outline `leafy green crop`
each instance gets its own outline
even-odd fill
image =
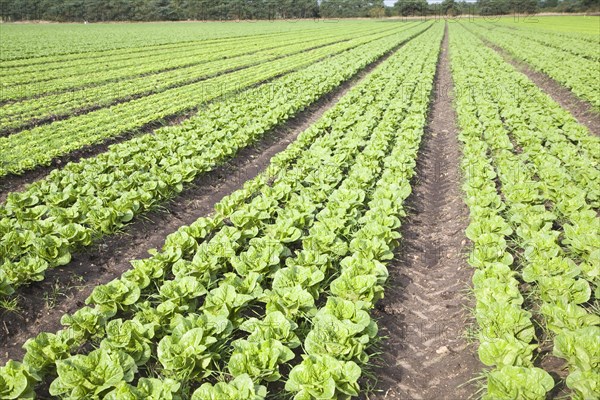
[[[535,69],[541,71],[570,89],[577,96],[590,103],[600,113],[600,91],[597,84],[597,65],[600,54],[591,50],[595,46],[583,45],[584,50],[587,46],[587,51],[583,50],[583,54],[574,54],[568,49],[545,45],[541,45],[536,38],[540,37],[542,41],[548,40],[545,34],[536,34],[530,33],[526,35],[515,34],[511,31],[499,30],[489,30],[489,25],[484,25],[487,29],[483,29],[478,25],[473,25],[476,32],[520,59],[525,61]]]
[[[489,373],[488,378],[488,383],[487,392],[482,398],[486,400],[507,400],[514,399],[535,400],[544,399],[546,395],[554,386],[554,381],[546,372],[538,368],[529,368],[513,366],[504,366]]]
[[[60,396],[67,399],[75,399],[100,398],[123,381],[128,382],[132,381],[137,370],[134,359],[128,354],[121,351],[108,351],[99,349],[91,352],[87,355],[75,355],[56,363],[58,378],[54,380],[50,386],[50,394],[54,396]]]
[[[339,400],[348,399],[359,394],[359,389],[357,381],[361,374],[361,371],[357,364],[351,361],[345,362],[330,356],[325,355],[321,356],[308,356],[297,366],[291,371],[290,376],[286,384],[285,390],[296,393],[294,400],[329,399],[337,399]]]
[[[193,400],[221,400],[225,399],[234,400],[262,400],[267,396],[267,391],[265,387],[260,385],[256,385],[249,375],[241,374],[243,375],[236,376],[231,382],[219,382],[214,385],[207,383],[204,384],[194,392],[191,398]]]
[[[526,287],[528,297],[537,303],[546,329],[541,331],[545,340],[554,341],[554,355],[568,360],[569,374],[566,381],[575,398],[596,398],[600,393],[591,377],[600,373],[597,363],[589,361],[597,357],[598,351],[591,338],[598,335],[600,320],[588,306],[593,301],[599,283],[595,266],[599,228],[596,211],[600,204],[596,182],[600,182],[599,158],[596,150],[600,142],[523,75],[519,73],[461,25],[455,25],[451,35],[452,69],[456,85],[472,89],[459,91],[456,105],[464,147],[463,172],[466,178],[463,188],[472,215],[467,235],[474,244],[468,261],[476,270],[473,279],[476,302],[475,314],[479,327],[479,355],[482,362],[495,368],[489,373],[486,398],[518,398],[543,399],[554,386],[552,378],[547,372],[532,366],[538,351],[538,339],[522,292]]]
[[[43,333],[27,342],[25,359],[32,363],[25,367],[50,386],[53,396],[68,398],[124,398],[263,399],[273,387],[284,388],[298,399],[322,398],[343,399],[359,395],[362,369],[372,354],[377,325],[370,315],[376,301],[383,296],[388,273],[385,264],[391,259],[399,238],[400,217],[405,215],[403,204],[409,193],[430,99],[444,25],[435,24],[396,52],[344,96],[330,111],[303,133],[286,150],[275,156],[267,170],[216,205],[214,215],[202,218],[170,235],[160,251],[153,251],[147,259],[132,261],[132,268],[117,279],[95,288],[87,300],[88,306],[62,318],[63,329],[53,334]],[[410,83],[414,77],[425,83],[422,88]],[[410,102],[403,97],[408,82]],[[37,380],[28,384],[28,390],[35,390]]]
[[[39,379],[36,374],[30,372],[26,365],[10,360],[4,367],[0,368],[0,397],[7,400],[18,399],[31,399],[35,398],[35,394],[33,390],[33,386]]]
[[[252,143],[265,133],[334,88],[394,46],[420,33],[428,27],[416,27],[411,30],[387,36],[362,45],[275,80],[271,83],[212,104],[182,125],[162,128],[153,134],[143,135],[125,143],[113,146],[109,151],[93,158],[70,164],[31,186],[26,192],[9,194],[5,205],[0,208],[0,290],[8,295],[16,286],[43,279],[45,269],[69,263],[71,251],[80,246],[88,246],[92,239],[117,231],[135,217],[182,191],[184,186],[200,174],[225,161],[240,149]],[[107,308],[114,308],[110,303],[112,295],[129,297],[134,301],[135,293],[129,293],[127,288],[117,283],[109,291],[92,295],[105,298]],[[256,220],[238,215],[232,216],[234,224],[252,224]],[[282,235],[291,240],[299,233],[291,224]],[[254,255],[239,261],[239,268],[254,268],[245,264],[252,261]],[[109,121],[116,124],[120,119],[110,112]],[[268,65],[260,67],[270,74],[275,74]],[[303,54],[303,62],[310,64]],[[13,147],[10,154],[18,154]],[[164,101],[170,105],[178,102]]]
[[[133,386],[123,381],[113,390],[108,393],[104,396],[104,399],[109,400],[135,400],[139,399],[156,400],[181,400],[180,396],[176,394],[180,386],[179,383],[171,379],[167,379],[161,380],[153,378],[140,378],[136,386]]]

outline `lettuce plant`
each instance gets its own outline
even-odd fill
[[[136,364],[132,357],[121,351],[108,351],[100,349],[91,352],[87,355],[76,355],[63,360],[56,361],[58,377],[50,384],[50,394],[68,399],[78,399],[101,398],[123,381],[128,382],[132,381],[137,370]]]
[[[191,400],[264,400],[267,395],[267,391],[265,387],[254,383],[248,374],[243,374],[235,377],[231,382],[219,382],[214,385],[209,383],[205,383],[198,388],[192,395]]]
[[[191,378],[195,378],[199,379],[210,375],[212,371],[211,365],[217,356],[214,347],[217,342],[216,338],[207,334],[206,330],[200,327],[189,329],[184,325],[180,325],[173,332],[173,334],[165,337],[159,342],[157,351],[158,359],[164,368],[163,374],[179,381],[185,381]]]
[[[279,380],[281,377],[279,370],[280,365],[294,358],[294,353],[285,345],[278,340],[273,339],[269,339],[259,342],[253,342],[243,339],[232,342],[233,351],[228,364],[228,369],[233,376],[238,376],[247,374],[254,379],[260,379],[271,382]]]
[[[272,339],[282,342],[291,349],[299,347],[301,343],[295,332],[298,326],[295,322],[290,320],[282,313],[278,311],[268,313],[263,319],[251,318],[243,322],[240,326],[240,330],[250,333],[247,339],[249,341],[258,343]]]
[[[150,359],[151,353],[151,349],[150,344],[153,337],[153,330],[146,327],[136,320],[128,320],[124,321],[119,319],[109,321],[106,327],[106,338],[100,344],[100,348],[110,351],[120,350],[131,356],[137,365],[144,365]]]
[[[74,343],[71,329],[65,329],[54,334],[43,332],[34,338],[27,340],[23,347],[25,348],[27,352],[24,358],[25,364],[39,373],[44,373],[58,361],[69,357],[71,349]]]
[[[26,399],[35,399],[34,385],[41,379],[37,375],[29,370],[26,365],[10,360],[6,365],[0,368],[0,398],[9,400]]]
[[[141,399],[148,400],[181,400],[181,396],[177,394],[181,385],[174,380],[168,378],[161,380],[154,378],[140,378],[136,386],[133,386],[123,381],[118,385],[103,398],[106,400],[137,400]]]
[[[351,361],[340,361],[333,357],[326,355],[312,356],[305,356],[303,361],[292,369],[288,380],[285,386],[286,391],[295,393],[294,400],[331,399],[335,399],[339,400],[348,399],[359,394],[359,387],[357,381],[361,374],[361,371],[357,364]]]
[[[487,392],[483,397],[484,400],[510,400],[514,399],[533,400],[542,400],[546,398],[546,393],[550,391],[554,386],[554,382],[550,375],[540,368],[512,366],[506,366],[492,371],[488,375]]]

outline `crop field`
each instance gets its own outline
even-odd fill
[[[86,24],[0,24],[0,399],[138,399],[174,400],[345,399],[567,399],[600,399],[600,17],[563,17],[339,20]]]

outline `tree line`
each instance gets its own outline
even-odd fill
[[[533,13],[541,11],[579,12],[599,9],[599,0],[478,0],[474,2],[446,0],[440,3],[429,3],[425,0],[399,0],[391,7],[385,5],[383,0],[0,0],[0,18],[5,21],[34,20],[100,22],[105,21],[212,20],[259,20],[313,18],[344,18],[425,15],[448,15],[469,14],[494,15],[516,13]]]
[[[456,15],[462,14],[481,15],[531,14],[541,12],[561,12],[565,13],[586,12],[596,12],[600,11],[600,0],[491,0],[463,1],[445,0],[440,3],[431,4],[424,0],[402,0],[395,2],[393,15],[425,15],[429,14]]]

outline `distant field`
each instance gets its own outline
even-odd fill
[[[284,21],[226,22],[172,22],[150,23],[102,23],[86,24],[80,23],[58,24],[0,24],[0,60],[4,60],[65,54],[91,52],[127,48],[146,47],[167,44],[260,34],[264,35],[272,33],[297,32],[322,27],[323,25],[336,24],[337,20],[330,21]],[[348,26],[365,25],[361,22],[350,23],[344,22]]]
[[[559,32],[566,32],[579,33],[593,35],[600,35],[600,16],[537,16],[533,15],[528,17],[520,16],[504,17],[500,19],[501,22],[520,26],[523,25],[533,29],[545,30]]]
[[[0,399],[50,398],[67,399],[242,400],[455,399],[509,400],[600,399],[600,17],[499,18],[210,23],[0,24],[0,363]]]

